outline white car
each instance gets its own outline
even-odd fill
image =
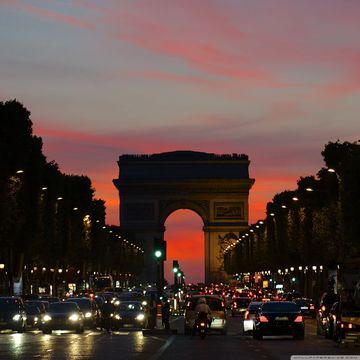
[[[243,326],[244,330],[244,334],[253,332],[253,327],[254,325],[253,320],[255,317],[257,312],[259,312],[263,303],[261,302],[251,302],[248,307],[244,315]]]

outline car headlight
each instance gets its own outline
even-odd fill
[[[117,320],[121,320],[122,319],[120,315],[119,314],[115,314],[115,319]]]
[[[74,321],[78,321],[79,319],[79,315],[77,314],[72,314],[69,318],[69,320]]]
[[[37,322],[38,321],[38,317],[35,316],[34,318],[34,322]]]
[[[15,321],[19,321],[21,317],[20,314],[15,314],[12,319]]]
[[[144,320],[145,316],[144,314],[139,314],[136,316],[136,320],[140,321]]]
[[[89,318],[92,317],[92,316],[91,312],[86,312],[85,314],[85,318]]]
[[[142,301],[142,305],[145,306],[147,305],[147,301],[143,300],[145,301]]]
[[[52,320],[51,316],[47,315],[44,315],[43,319],[45,322],[50,321]]]
[[[114,300],[114,305],[117,306],[121,303],[119,302],[121,301],[117,300],[115,302]]]

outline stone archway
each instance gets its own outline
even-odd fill
[[[165,153],[148,155],[123,155],[119,157],[119,178],[113,181],[119,191],[120,201],[120,225],[122,230],[132,233],[137,240],[142,243],[145,251],[144,269],[141,279],[153,283],[156,279],[156,262],[153,256],[153,238],[164,238],[164,224],[168,216],[173,212],[179,209],[186,209],[193,210],[202,218],[204,225],[203,229],[205,241],[205,279],[207,283],[225,280],[226,276],[223,269],[223,257],[221,241],[229,233],[237,234],[248,226],[248,199],[249,191],[254,183],[254,179],[249,178],[248,167],[250,162],[245,154],[220,155],[189,151],[177,151]]]

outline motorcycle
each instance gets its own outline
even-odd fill
[[[105,329],[109,334],[112,329],[112,319],[114,315],[113,313],[109,314],[104,315],[103,313],[101,324],[101,329]]]
[[[206,335],[208,326],[208,321],[207,314],[205,313],[199,313],[197,319],[197,328],[199,335],[201,339],[204,339]]]

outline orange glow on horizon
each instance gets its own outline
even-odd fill
[[[165,277],[171,285],[174,280],[174,276],[172,272],[172,264],[173,260],[178,260],[179,264],[185,275],[185,279],[186,283],[191,282],[203,282],[204,280],[205,267],[204,258],[204,244],[203,223],[201,219],[197,214],[190,210],[178,210],[170,215],[166,222],[166,230],[164,236],[167,243],[167,260],[164,265]]]

